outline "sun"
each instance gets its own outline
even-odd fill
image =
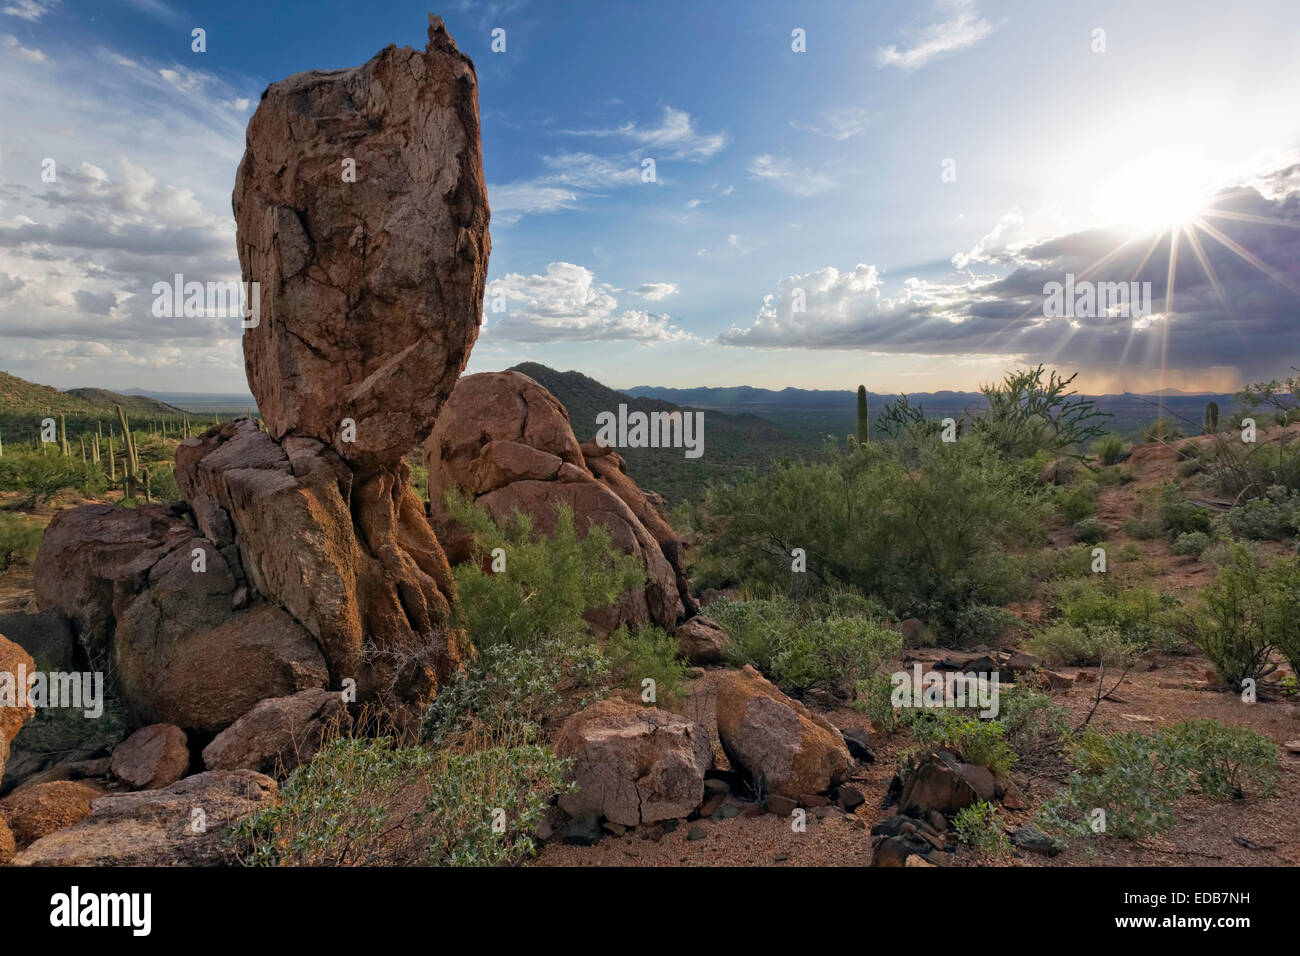
[[[1151,156],[1125,169],[1099,188],[1094,201],[1094,211],[1102,220],[1128,227],[1140,235],[1181,226],[1195,219],[1205,207],[1212,190],[1213,170],[1201,155],[1189,153],[1167,153]]]

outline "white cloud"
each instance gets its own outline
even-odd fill
[[[22,46],[19,40],[11,35],[4,35],[3,44],[7,50],[12,51],[13,55],[31,63],[44,63],[48,59],[42,50]]]
[[[843,109],[823,111],[815,121],[805,122],[791,120],[790,124],[793,128],[807,130],[824,137],[838,141],[845,141],[863,132],[880,114],[863,108],[852,107]]]
[[[13,16],[33,22],[37,21],[55,5],[58,0],[11,0],[0,10],[3,14]]]
[[[725,132],[713,133],[702,133],[696,130],[694,121],[689,113],[666,106],[658,125],[642,126],[630,122],[616,128],[591,130],[567,130],[568,135],[595,137],[614,137],[626,139],[637,144],[637,154],[654,153],[657,158],[703,162],[725,148],[728,141]]]
[[[486,293],[483,337],[491,342],[545,343],[563,341],[633,341],[645,345],[691,338],[688,334],[670,323],[670,316],[632,309],[619,310],[612,286],[598,282],[590,270],[572,263],[552,262],[547,266],[545,275],[512,273],[489,282]],[[641,296],[648,299],[662,298],[676,291],[676,287],[665,283],[655,283],[640,287],[656,293]],[[493,303],[505,302],[506,312],[493,312]]]
[[[646,283],[634,289],[633,293],[649,301],[658,301],[678,293],[678,285],[671,283]]]
[[[806,168],[796,168],[788,159],[775,157],[769,154],[756,156],[748,168],[751,178],[771,183],[796,196],[806,198],[824,193],[836,187],[837,183],[825,176]]]
[[[892,66],[907,71],[919,69],[937,57],[974,46],[992,33],[993,26],[981,17],[975,0],[936,0],[936,12],[947,18],[926,27],[916,36],[912,45],[901,49],[893,44],[876,50],[876,62],[879,67]]]

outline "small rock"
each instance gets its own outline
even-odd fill
[[[830,805],[829,799],[825,796],[818,794],[801,794],[799,797],[799,803],[806,808],[811,809],[826,807]]]
[[[909,868],[916,867],[934,867],[937,865],[916,854],[907,855],[904,866]]]
[[[701,827],[695,826],[688,831],[687,840],[693,842],[707,838],[707,832]]]
[[[869,732],[866,728],[856,727],[842,730],[841,733],[851,756],[866,763],[875,763],[875,755],[869,744]]]
[[[865,803],[865,797],[859,789],[845,785],[840,787],[837,800],[838,805],[846,811],[852,811]]]
[[[702,615],[697,615],[677,627],[675,633],[678,643],[678,651],[681,657],[695,664],[712,664],[722,661],[728,641],[728,634],[718,623]]]
[[[1040,830],[1032,825],[1027,824],[1019,827],[1011,834],[1011,845],[1027,851],[1053,857],[1060,852],[1054,841]]]
[[[794,799],[776,794],[769,794],[766,799],[768,808],[773,814],[783,817],[788,817],[798,807],[798,802]]]
[[[1127,714],[1121,714],[1121,718],[1131,722],[1144,723],[1154,723],[1155,719],[1148,716],[1137,714]]]
[[[626,834],[628,828],[616,823],[609,821],[603,821],[602,828],[609,834],[616,837],[621,837]]]
[[[1300,755],[1300,739],[1295,739],[1297,740],[1287,741],[1283,745],[1288,752],[1295,755]]]
[[[568,845],[581,846],[592,846],[599,842],[602,837],[602,830],[597,816],[593,814],[586,814],[570,819],[565,825],[562,832],[564,843]]]
[[[931,810],[928,816],[929,821],[931,825],[938,833],[946,832],[948,825],[947,819],[941,812]]]

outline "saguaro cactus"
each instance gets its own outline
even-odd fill
[[[1205,411],[1205,431],[1210,434],[1216,433],[1218,429],[1219,417],[1219,408],[1216,402],[1211,401],[1207,403]]]
[[[867,392],[864,385],[859,385],[857,392],[857,439],[860,445],[869,443],[869,436],[870,424]]]
[[[124,449],[125,493],[127,498],[134,498],[138,471],[138,463],[136,455],[136,444],[125,414],[119,404],[116,408],[123,433]]]

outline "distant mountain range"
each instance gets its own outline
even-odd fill
[[[828,436],[841,438],[856,431],[856,393],[850,390],[762,389],[748,386],[681,388],[638,386],[619,392],[577,371],[562,372],[530,361],[513,367],[551,391],[567,408],[574,431],[580,441],[593,440],[597,427],[596,416],[627,404],[629,411],[658,412],[705,410],[704,456],[690,460],[678,449],[619,449],[638,484],[664,495],[671,503],[698,498],[710,480],[727,480],[745,468],[763,469],[782,456],[809,458],[819,455]],[[193,418],[232,417],[257,407],[250,394],[171,393],[132,389],[121,392],[89,387],[61,391],[0,372],[0,436],[10,442],[36,436],[41,417],[65,415],[70,435],[95,426],[95,422],[115,418],[118,403],[133,420],[154,421],[189,415]],[[1236,406],[1233,395],[1165,390],[1153,393],[1093,396],[1099,410],[1111,414],[1107,430],[1134,439],[1142,426],[1161,415],[1182,420],[1184,432],[1200,425],[1207,401],[1216,401],[1225,415]],[[922,406],[930,417],[954,416],[983,407],[983,398],[978,392],[943,391],[908,394],[909,403]],[[896,401],[898,394],[868,393],[873,422],[886,402]]]

